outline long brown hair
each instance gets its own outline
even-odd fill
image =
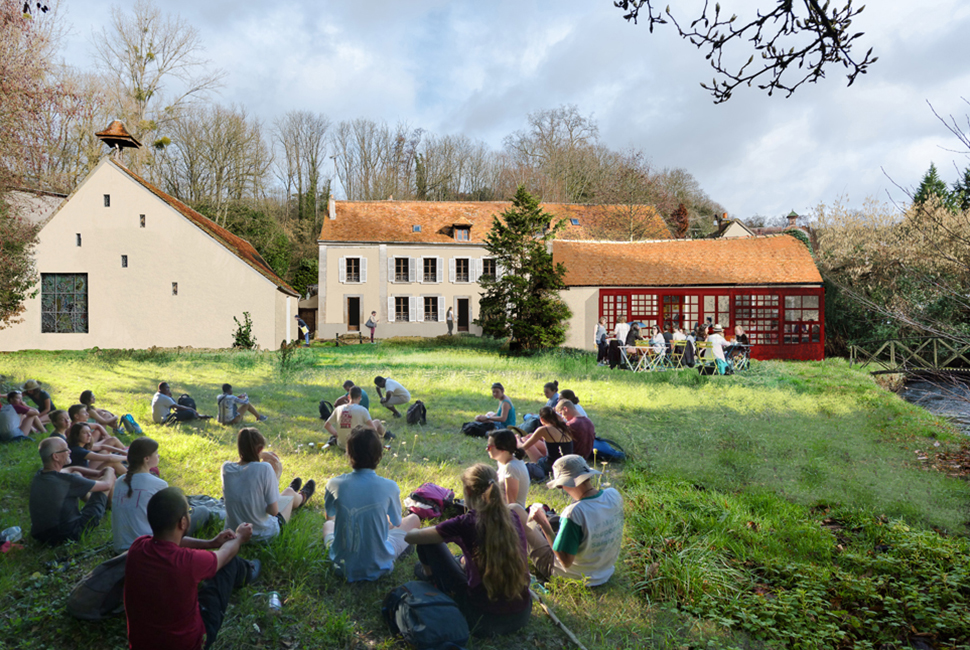
[[[564,419],[552,408],[544,405],[539,412],[540,420],[549,423],[548,425],[560,432],[561,437],[565,436],[572,440],[573,438],[573,433],[571,429]]]
[[[90,441],[87,446],[83,445],[80,440],[80,436],[81,432],[84,427],[90,427],[87,423],[80,422],[78,423],[74,423],[69,430],[66,437],[69,447],[80,447],[90,449]]]
[[[480,463],[465,470],[461,477],[465,493],[476,513],[476,531],[478,539],[478,551],[475,561],[490,601],[517,599],[529,582],[529,575],[526,554],[521,544],[521,539],[512,520],[512,514],[503,499],[496,471],[488,465]]]
[[[159,446],[157,442],[147,437],[142,437],[132,441],[127,451],[128,470],[123,479],[128,487],[128,492],[127,496],[131,497],[133,493],[133,489],[131,484],[133,475],[144,465],[146,459],[157,451]]]
[[[266,446],[266,439],[256,428],[248,427],[240,430],[238,434],[237,442],[237,446],[241,462],[247,463],[252,462],[260,462],[259,452]]]

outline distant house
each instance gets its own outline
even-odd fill
[[[593,331],[599,318],[605,316],[610,332],[618,322],[639,322],[688,328],[709,318],[722,326],[729,337],[737,324],[744,327],[753,344],[752,357],[760,359],[824,359],[824,295],[821,276],[808,249],[797,239],[787,234],[741,238],[641,242],[557,241],[553,243],[554,261],[563,263],[567,269],[562,296],[573,312],[568,328],[567,346],[593,350]]]
[[[726,219],[721,221],[716,232],[709,237],[715,239],[726,239],[755,236],[755,232],[741,221],[737,219]]]
[[[36,250],[36,265],[41,277],[38,296],[26,301],[23,322],[0,331],[0,350],[175,347],[182,346],[222,348],[231,346],[236,317],[242,320],[243,312],[250,312],[254,335],[261,346],[275,348],[284,339],[294,339],[298,294],[278,277],[248,242],[234,235],[141,178],[112,157],[106,155],[65,200],[57,197],[58,208],[43,210],[37,203],[50,205],[51,196],[19,197],[36,207],[32,213],[42,225]]]
[[[482,333],[473,322],[478,316],[480,292],[479,278],[497,273],[495,260],[489,257],[483,244],[495,217],[510,208],[510,202],[331,201],[319,238],[319,274],[317,338],[330,338],[339,333],[360,331],[373,310],[380,320],[377,336],[436,336],[447,333],[446,312],[453,309],[455,332]],[[567,222],[559,239],[588,239],[610,212],[610,206],[543,203],[541,209]],[[671,233],[660,215],[649,208],[641,211],[651,239],[670,239]]]

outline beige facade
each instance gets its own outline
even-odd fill
[[[577,349],[596,350],[594,342],[594,334],[599,315],[599,287],[573,287],[560,292],[561,297],[571,310],[572,315],[567,324],[566,340],[564,346]]]
[[[158,190],[106,156],[43,226],[36,249],[36,263],[41,279],[38,296],[25,302],[24,321],[0,332],[0,350],[175,347],[182,346],[223,348],[231,346],[234,321],[248,311],[253,321],[253,333],[261,347],[274,348],[293,336],[298,295],[269,271],[252,247]]]
[[[331,338],[335,335],[355,331],[368,332],[364,324],[374,310],[379,316],[378,336],[384,338],[395,336],[437,336],[447,333],[446,313],[449,307],[453,309],[456,330],[481,335],[481,328],[472,323],[478,316],[481,291],[477,281],[482,274],[488,254],[481,245],[367,243],[321,243],[319,247],[319,307],[316,337]]]

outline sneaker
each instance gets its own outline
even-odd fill
[[[268,417],[265,415],[260,415],[258,419],[258,421],[262,422],[268,420]]]
[[[394,434],[389,431],[385,431],[384,438],[387,441],[393,440],[397,437]]]
[[[311,479],[305,485],[302,490],[299,491],[299,494],[303,497],[303,501],[300,507],[303,508],[313,495],[315,491],[315,480]]]
[[[431,578],[425,571],[424,566],[420,562],[415,564],[413,571],[414,576],[417,580],[421,581],[430,582]]]
[[[338,441],[337,437],[332,435],[329,439],[327,443],[328,446],[337,446],[338,442]]]
[[[402,416],[400,412],[394,411],[393,413],[393,417],[396,418],[401,418]]]
[[[261,565],[260,561],[258,559],[248,560],[249,567],[249,571],[247,575],[247,579],[245,584],[250,584],[256,581],[260,573]]]
[[[292,481],[289,487],[295,491],[293,492],[299,492],[302,487],[302,478],[296,476]]]

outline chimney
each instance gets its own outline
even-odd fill
[[[794,210],[789,214],[787,215],[788,223],[788,228],[793,228],[797,227],[796,221],[799,216]]]
[[[329,197],[328,206],[328,215],[330,220],[336,220],[336,212],[335,199],[332,193]]]

